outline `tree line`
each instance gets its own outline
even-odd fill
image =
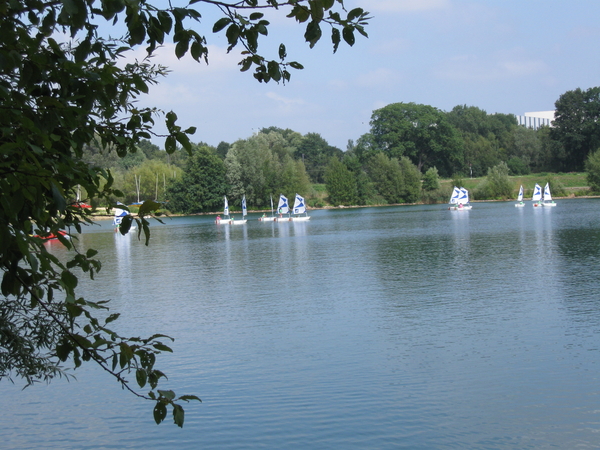
[[[317,133],[301,134],[292,130],[274,127],[264,128],[251,137],[231,143],[222,142],[215,147],[203,143],[193,144],[191,155],[181,151],[169,155],[148,141],[142,141],[138,152],[122,157],[87,146],[85,156],[86,162],[111,169],[117,186],[125,195],[126,203],[144,199],[168,201],[168,210],[178,213],[197,213],[220,210],[225,194],[233,205],[239,205],[244,195],[252,208],[268,209],[271,198],[283,194],[290,198],[298,193],[308,198],[310,206],[383,204],[445,201],[448,193],[439,186],[439,178],[489,177],[496,181],[500,175],[525,175],[530,173],[592,170],[593,166],[588,160],[600,144],[600,132],[597,120],[600,113],[600,88],[591,88],[586,91],[578,89],[564,93],[556,102],[556,116],[552,127],[545,126],[535,129],[520,126],[513,114],[489,114],[475,106],[458,105],[448,112],[426,105],[411,103],[394,103],[372,112],[369,132],[348,143],[345,151],[331,145]],[[489,181],[478,189],[478,198],[505,198],[513,195],[508,188],[493,189],[499,182]],[[325,184],[327,196],[323,198],[315,192],[314,185]]]

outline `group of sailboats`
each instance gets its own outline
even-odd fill
[[[233,215],[230,215],[229,210],[228,201],[226,196],[224,196],[224,213],[222,218],[219,214],[216,219],[216,223],[220,224],[239,225],[247,223],[246,215],[247,217],[247,210],[246,199],[243,195],[242,204],[242,219],[235,219]]]
[[[469,210],[473,207],[469,203],[469,192],[464,187],[459,188],[455,186],[451,196],[448,209],[456,211]],[[543,193],[539,184],[536,183],[534,189],[532,197],[533,206],[536,207],[540,206],[549,207],[553,207],[557,205],[553,200],[551,195],[549,183],[546,184]],[[515,207],[524,207],[523,196],[524,192],[523,187],[521,184],[519,191]]]
[[[279,201],[276,215],[273,206],[273,200],[271,196],[271,216],[264,215],[257,220],[264,222],[274,222],[297,221],[306,221],[310,219],[308,215],[304,198],[296,193],[294,205],[292,210],[290,210],[288,200],[285,196],[281,195]],[[246,218],[247,212],[246,200],[245,195],[242,200],[242,220],[234,219],[229,213],[228,201],[226,196],[224,196],[224,212],[223,217],[217,215],[216,224],[230,224],[232,225],[243,224],[247,222]]]
[[[541,206],[548,207],[554,207],[557,205],[553,200],[551,195],[549,183],[546,184],[543,193],[540,185],[536,183],[534,187],[532,198],[532,202],[533,207],[537,207]],[[523,186],[521,186],[517,200],[519,202],[514,206],[519,207],[524,207],[523,198]]]

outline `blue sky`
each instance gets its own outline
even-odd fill
[[[349,139],[355,140],[368,131],[372,111],[394,102],[412,102],[431,105],[447,112],[457,105],[476,106],[490,113],[510,113],[521,115],[526,112],[552,110],[555,102],[562,93],[577,88],[587,89],[599,85],[600,3],[596,0],[519,0],[462,1],[457,0],[345,0],[348,10],[358,5],[371,12],[373,18],[367,28],[369,39],[360,37],[352,49],[343,43],[333,55],[328,33],[311,51],[303,40],[303,27],[279,15],[268,17],[272,24],[267,38],[259,43],[259,50],[273,58],[281,41],[287,45],[289,59],[301,62],[306,69],[292,72],[292,80],[285,85],[276,83],[260,84],[248,73],[239,73],[236,54],[225,55],[226,39],[209,31],[218,16],[205,15],[196,30],[206,33],[210,48],[209,65],[199,64],[187,57],[179,61],[173,56],[173,48],[168,44],[153,61],[169,66],[172,73],[151,90],[141,103],[177,112],[180,125],[198,127],[192,142],[205,142],[211,145],[248,138],[261,128],[272,126],[292,129],[301,133],[317,132],[332,145],[345,150]]]

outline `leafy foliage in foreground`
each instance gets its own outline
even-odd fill
[[[108,305],[76,296],[79,270],[92,277],[101,267],[93,249],[80,252],[71,240],[59,233],[64,230],[74,233],[90,222],[89,210],[78,203],[79,187],[90,197],[102,202],[123,195],[113,188],[114,179],[109,170],[82,162],[85,147],[92,143],[103,152],[114,151],[121,159],[134,152],[141,140],[151,138],[155,118],[163,113],[154,108],[139,108],[135,100],[168,71],[164,67],[150,64],[149,58],[131,63],[117,64],[133,49],[143,44],[149,56],[172,35],[177,58],[188,54],[197,61],[208,61],[208,39],[187,24],[199,25],[200,13],[188,5],[181,7],[168,3],[162,8],[142,0],[68,0],[50,3],[39,0],[0,1],[0,269],[2,273],[0,308],[0,378],[23,378],[27,384],[64,375],[64,363],[71,362],[76,367],[93,360],[135,395],[154,401],[154,421],[162,422],[171,406],[175,423],[182,427],[185,415],[180,401],[200,400],[194,395],[177,396],[174,392],[158,389],[158,382],[166,375],[155,367],[156,355],[171,349],[163,342],[171,339],[158,333],[148,338],[123,337],[108,327],[119,315],[112,314],[102,321],[95,316]],[[259,36],[267,36],[268,21],[264,20],[264,9],[292,8],[288,18],[307,24],[304,37],[312,48],[321,37],[323,24],[330,27],[334,52],[342,39],[352,46],[355,32],[362,34],[369,14],[358,7],[346,13],[341,0],[305,1],[248,0],[232,3],[194,0],[190,3],[217,8],[223,13],[210,32],[225,32],[230,49],[242,45],[241,71],[254,68],[254,77],[261,82],[290,80],[289,68],[302,69],[300,62],[287,62],[287,49],[281,43],[276,59],[269,60],[257,53]],[[173,153],[179,144],[190,152],[193,127],[181,129],[174,112],[164,114],[168,134],[164,136],[166,153]],[[141,206],[137,217],[123,220],[120,232],[127,233],[134,219],[148,244],[149,228],[147,217],[154,216],[160,204],[148,200]],[[43,241],[53,235],[75,255],[65,263],[47,250]],[[125,23],[126,35],[118,39],[102,37],[98,31],[101,23]],[[151,388],[147,394],[139,394],[125,376],[133,371],[139,389]]]

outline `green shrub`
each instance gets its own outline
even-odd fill
[[[436,190],[440,188],[439,176],[438,171],[436,167],[430,167],[423,176],[422,189],[427,192]]]

